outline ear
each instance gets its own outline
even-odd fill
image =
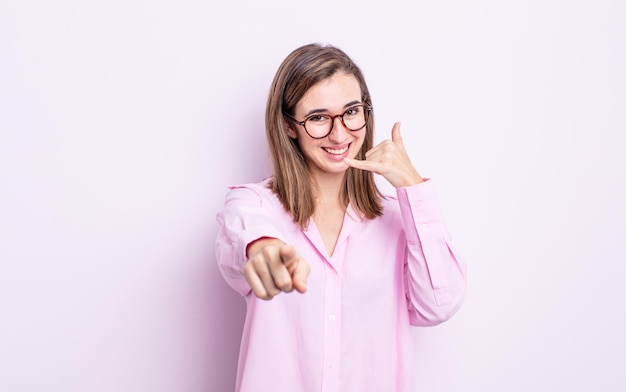
[[[297,139],[297,133],[293,128],[292,124],[290,122],[286,121],[284,123],[284,128],[286,129],[287,133],[287,135],[293,139]]]

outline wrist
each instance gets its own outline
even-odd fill
[[[415,173],[415,174],[408,177],[398,185],[396,185],[396,188],[403,187],[408,187],[416,185],[421,183],[425,181],[419,174],[420,173]]]
[[[274,244],[279,245],[283,244],[283,241],[273,237],[261,237],[255,240],[254,240],[247,244],[246,249],[246,257],[248,258],[252,255],[257,253],[266,246]]]

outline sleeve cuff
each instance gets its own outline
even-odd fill
[[[413,243],[418,242],[421,235],[445,236],[447,232],[434,188],[433,181],[426,181],[412,186],[397,188],[397,196],[404,224],[408,242]]]

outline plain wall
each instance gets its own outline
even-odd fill
[[[626,129],[626,7],[621,0],[559,1],[555,0],[403,2],[393,1],[167,1],[113,0],[108,2],[0,0],[0,391],[127,392],[233,391],[245,302],[224,283],[214,261],[215,215],[229,184],[258,181],[270,174],[264,135],[264,106],[269,85],[279,63],[293,48],[309,42],[332,43],[347,51],[363,69],[373,95],[379,141],[389,137],[393,122],[402,121],[403,138],[417,169],[434,181],[451,232],[470,267],[468,295],[464,306],[452,320],[435,328],[415,330],[419,366],[414,370],[424,392],[626,391],[626,315],[626,163],[623,140]]]

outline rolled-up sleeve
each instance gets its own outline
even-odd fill
[[[397,193],[407,243],[405,267],[405,284],[412,324],[420,326],[436,325],[447,320],[454,315],[461,305],[465,296],[466,286],[466,266],[459,254],[455,251],[434,192],[432,181],[427,181],[414,186],[398,188]]]
[[[282,235],[273,223],[270,210],[262,198],[254,189],[243,186],[231,187],[225,198],[224,208],[218,212],[217,217],[219,227],[215,246],[218,266],[227,283],[234,289],[242,295],[247,295],[251,290],[244,276],[243,269],[247,261],[246,248],[248,244],[262,237],[270,237],[283,239]]]

